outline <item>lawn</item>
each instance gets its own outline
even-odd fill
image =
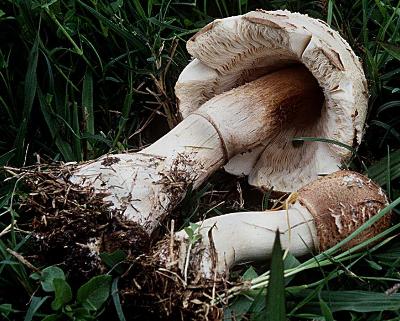
[[[153,313],[147,311],[148,302],[129,301],[129,296],[122,289],[133,265],[122,250],[102,255],[105,268],[97,275],[75,276],[63,268],[62,258],[56,257],[44,264],[32,241],[31,226],[34,222],[22,205],[28,191],[23,179],[12,179],[9,168],[86,161],[108,153],[136,152],[149,145],[173,128],[181,121],[174,92],[174,86],[180,73],[191,59],[185,48],[186,41],[205,25],[215,19],[242,14],[260,8],[267,10],[287,9],[321,19],[342,35],[360,58],[368,82],[369,96],[367,123],[361,144],[345,167],[367,175],[382,187],[392,202],[378,217],[393,211],[393,222],[391,227],[366,247],[344,252],[337,246],[322,253],[297,258],[285,252],[283,263],[280,249],[276,244],[272,262],[262,265],[243,265],[232,272],[228,291],[222,294],[231,298],[225,307],[225,320],[376,320],[400,320],[400,253],[398,207],[400,196],[400,1],[392,0],[303,0],[217,0],[213,1],[121,0],[0,0],[0,203],[0,318],[6,320],[120,320],[167,320],[156,308]],[[243,210],[263,210],[275,205],[268,191],[259,191],[248,185],[245,178],[236,178],[220,170],[196,190],[189,190],[184,200],[172,214],[177,229],[203,218]],[[243,290],[233,280],[251,280],[251,289]],[[369,220],[353,236],[373,223]],[[168,233],[169,223],[159,233]],[[284,283],[278,282],[281,274],[285,275]],[[284,311],[271,307],[284,306]]]

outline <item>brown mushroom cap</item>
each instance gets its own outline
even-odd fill
[[[340,165],[351,156],[350,151],[337,145],[318,142],[306,142],[302,144],[292,144],[293,137],[308,136],[327,138],[355,147],[360,143],[367,109],[367,86],[361,64],[349,45],[341,36],[324,22],[301,14],[287,11],[265,11],[259,10],[239,16],[216,20],[205,27],[190,39],[187,44],[188,51],[195,58],[183,71],[175,87],[182,116],[185,117],[211,98],[235,87],[269,73],[294,64],[303,64],[312,74],[318,82],[323,92],[325,100],[322,107],[315,109],[314,121],[312,125],[305,127],[283,127],[279,134],[246,153],[235,156],[225,168],[228,172],[238,175],[249,175],[249,183],[256,186],[268,188],[272,186],[279,191],[294,191],[322,174],[328,174],[339,169]]]
[[[312,182],[298,191],[299,196],[298,201],[307,208],[314,218],[319,244],[315,244],[319,250],[323,251],[335,245],[348,236],[369,219],[388,205],[388,199],[379,186],[366,177],[358,173],[350,171],[343,170],[321,178]],[[387,228],[390,224],[390,214],[384,216],[374,224],[344,245],[344,249],[350,248],[378,234]]]

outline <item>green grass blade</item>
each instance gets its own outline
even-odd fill
[[[62,117],[53,112],[51,105],[53,102],[51,95],[44,95],[38,87],[38,95],[40,107],[48,128],[55,143],[63,157],[65,161],[74,161],[75,157],[71,147],[68,143],[61,138],[59,132],[59,124],[57,120],[57,116]]]
[[[0,167],[7,165],[7,164],[14,156],[15,149],[13,149],[1,155],[0,156]]]
[[[392,108],[399,108],[400,104],[400,100],[395,100],[393,101],[389,101],[381,105],[377,110],[377,115],[379,116],[380,112],[381,114],[382,112]]]
[[[142,6],[138,0],[133,0],[133,3],[135,7],[137,12],[141,18],[145,20],[147,18],[144,10]]]
[[[147,11],[148,17],[150,17],[152,13],[152,11],[154,0],[148,0],[147,3]]]
[[[224,310],[224,320],[233,320],[238,321],[247,320],[249,319],[245,318],[246,314],[247,314],[252,303],[252,301],[248,298],[244,296],[239,296],[241,297],[236,298],[233,304],[225,309]]]
[[[14,118],[14,114],[13,114],[11,106],[8,106],[8,105],[3,98],[3,97],[0,96],[0,106],[3,106],[4,109],[7,113],[9,121],[10,119],[11,124],[15,126],[16,123]]]
[[[94,135],[95,129],[95,125],[93,103],[93,77],[91,71],[87,70],[84,77],[83,81],[82,96],[83,127],[83,132],[85,132],[92,136]],[[89,157],[87,151],[91,151],[93,148],[89,141],[87,141],[87,146],[85,146],[84,155],[85,159]],[[80,139],[74,138],[75,144],[75,152],[76,156],[80,155],[80,150],[77,155],[80,143]],[[79,133],[79,127],[74,126],[74,133]],[[76,141],[79,140],[79,143]]]
[[[329,307],[332,312],[343,311],[369,312],[390,311],[395,311],[399,309],[400,303],[400,295],[399,293],[388,295],[382,292],[356,291],[321,291],[321,296],[322,300],[329,303]],[[306,306],[311,307],[315,307],[315,310],[318,310],[320,306],[320,302],[315,297],[314,300],[309,302]],[[304,290],[295,294],[296,297],[302,297],[308,295],[309,290]]]
[[[395,128],[395,127],[382,121],[374,120],[373,119],[370,123],[370,125],[374,125],[375,126],[380,127],[386,130],[386,132],[385,136],[389,135],[390,134],[400,142],[400,134]],[[381,143],[380,145],[384,144],[383,143],[383,139]]]
[[[24,321],[31,321],[35,315],[38,310],[49,297],[50,296],[42,297],[38,297],[34,296],[31,298],[31,302],[30,304],[27,312],[25,316]]]
[[[18,132],[14,145],[16,149],[15,156],[15,162],[20,165],[24,164],[23,163],[24,156],[26,144],[25,145],[27,130],[31,112],[36,94],[37,88],[37,72],[38,56],[39,52],[38,48],[39,42],[39,34],[37,34],[29,55],[28,67],[25,78],[24,87],[24,102],[22,114],[22,118],[21,125]]]
[[[101,59],[100,55],[98,51],[89,39],[83,35],[80,35],[81,38],[83,43],[85,43],[91,48],[97,59],[99,63],[100,69],[102,72],[103,70],[103,63]]]
[[[279,230],[277,230],[273,247],[271,261],[270,277],[270,281],[267,292],[266,305],[265,320],[270,321],[286,321],[285,293],[284,278],[284,273],[283,252],[281,246],[279,234]]]
[[[118,292],[118,282],[119,278],[115,278],[113,281],[111,288],[111,294],[112,298],[117,314],[119,321],[126,321],[121,304]]]
[[[172,21],[161,21],[154,17],[152,17],[148,19],[149,21],[150,22],[159,27],[168,29],[182,32],[183,33],[192,32],[194,31],[189,31],[183,28],[178,27],[171,24]]]
[[[327,22],[330,27],[332,24],[333,10],[334,6],[334,2],[333,0],[329,0],[328,2],[327,15]]]
[[[80,137],[73,136],[73,150],[75,155],[75,159],[78,161],[82,161],[82,152],[81,154],[82,149],[81,145],[81,141]],[[72,127],[73,131],[78,135],[80,131],[79,126],[79,122],[78,107],[76,101],[73,105]]]
[[[391,180],[392,182],[391,172],[390,167],[391,169],[391,162],[389,146],[387,146],[387,160],[386,177],[386,185],[387,195],[391,200]]]
[[[130,42],[131,42],[133,46],[137,48],[141,48],[145,46],[146,40],[147,39],[140,39],[139,33],[135,32],[130,32],[127,30],[114,23],[96,10],[79,0],[77,0],[77,3],[93,15],[100,21],[105,25],[124,38]],[[144,40],[145,42],[141,42],[141,40]]]
[[[372,165],[367,169],[367,176],[374,180],[377,183],[382,186],[387,184],[386,173],[388,171],[390,172],[391,180],[396,179],[400,177],[400,150],[396,150]],[[388,168],[388,163],[390,165]]]
[[[394,45],[388,44],[381,44],[381,45],[385,50],[387,52],[394,58],[400,61],[400,47]]]
[[[327,304],[322,298],[320,294],[319,297],[319,302],[322,314],[323,318],[324,316],[325,321],[335,321],[333,317],[333,315],[331,310]]]
[[[368,42],[369,38],[368,36],[369,32],[368,25],[368,0],[364,0],[360,1],[362,2],[362,36],[364,44],[364,46],[368,47]]]
[[[265,290],[263,287],[262,289],[256,290],[256,294],[254,295],[254,299],[249,308],[248,307],[248,312],[256,319],[253,321],[257,321],[265,318],[263,311],[264,312],[266,304],[265,295]]]
[[[84,76],[82,94],[82,104],[84,116],[85,130],[89,133],[93,135],[94,135],[94,123],[93,100],[93,78],[92,73],[88,70]]]
[[[129,114],[131,110],[133,103],[133,93],[131,92],[126,95],[123,105],[122,112],[118,125],[118,130],[116,135],[113,141],[113,148],[115,148],[122,134],[126,127],[127,122],[129,118]]]
[[[330,139],[318,137],[296,137],[291,140],[293,141],[312,142],[320,142],[337,145],[346,149],[352,152],[352,153],[356,153],[355,152],[354,148],[348,145],[338,141]]]
[[[25,79],[24,90],[24,102],[23,117],[28,118],[31,112],[35,96],[36,96],[37,80],[37,72],[38,56],[39,52],[38,48],[39,42],[39,36],[37,36],[34,42],[31,50],[29,56],[29,62],[27,71]]]

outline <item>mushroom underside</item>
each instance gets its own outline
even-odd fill
[[[336,144],[327,144],[321,141],[305,142],[292,140],[299,137],[314,137],[334,140],[355,147],[359,144],[366,112],[367,98],[367,91],[365,79],[360,63],[348,44],[338,34],[321,21],[295,13],[284,11],[269,12],[257,11],[244,15],[214,21],[190,39],[187,45],[189,51],[195,58],[183,71],[175,87],[181,113],[184,118],[214,96],[270,73],[294,65],[301,64],[308,69],[320,86],[320,91],[307,108],[290,110],[300,122],[286,123],[282,121],[282,130],[274,137],[265,141],[256,148],[233,157],[225,167],[228,172],[237,175],[249,175],[249,184],[263,188],[273,187],[279,191],[293,191],[322,174],[327,174],[337,170],[351,155],[350,151]],[[303,126],[306,118],[307,125]]]
[[[233,157],[225,167],[226,172],[236,175],[249,175],[249,184],[265,188],[273,187],[280,191],[294,191],[304,184],[317,177],[317,173],[324,174],[337,170],[341,164],[340,158],[325,144],[318,142],[308,143],[294,139],[304,137],[330,137],[329,130],[331,114],[327,107],[323,89],[318,85],[317,81],[309,70],[310,77],[315,81],[317,90],[311,93],[304,93],[307,98],[304,104],[298,105],[287,101],[276,116],[280,126],[276,127],[275,134],[256,147]],[[246,64],[238,73],[226,75],[220,86],[211,91],[212,95],[203,98],[199,104],[209,100],[217,95],[274,72],[291,66],[295,69],[302,65],[305,70],[308,69],[297,60],[281,58],[277,55],[273,60],[273,66],[261,66],[272,61],[266,61],[255,57],[251,64]],[[204,93],[211,94],[207,89]]]

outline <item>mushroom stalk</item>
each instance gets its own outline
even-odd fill
[[[96,191],[107,193],[106,199],[112,202],[113,207],[124,212],[126,218],[140,224],[149,235],[159,226],[166,214],[178,204],[184,196],[189,185],[198,186],[211,174],[226,163],[234,155],[250,149],[264,140],[275,136],[282,124],[294,122],[297,118],[304,119],[303,111],[319,90],[317,82],[304,67],[296,66],[269,74],[251,82],[214,97],[189,116],[171,131],[152,145],[138,153],[107,156],[79,167],[70,179],[75,184],[94,187]]]
[[[313,217],[308,210],[296,202],[292,207],[287,210],[256,212],[243,212],[233,213],[211,218],[199,223],[200,227],[196,232],[201,238],[201,247],[203,247],[200,264],[200,270],[205,277],[211,278],[213,272],[223,274],[236,264],[244,262],[261,261],[270,257],[272,253],[272,247],[275,237],[276,231],[279,230],[280,240],[283,248],[287,249],[295,256],[302,256],[313,251],[317,247],[316,240],[316,231]],[[181,243],[180,268],[183,272],[186,263],[185,258],[194,259],[187,255],[188,245],[185,242]],[[185,231],[180,231],[175,235],[178,240],[188,239]]]

